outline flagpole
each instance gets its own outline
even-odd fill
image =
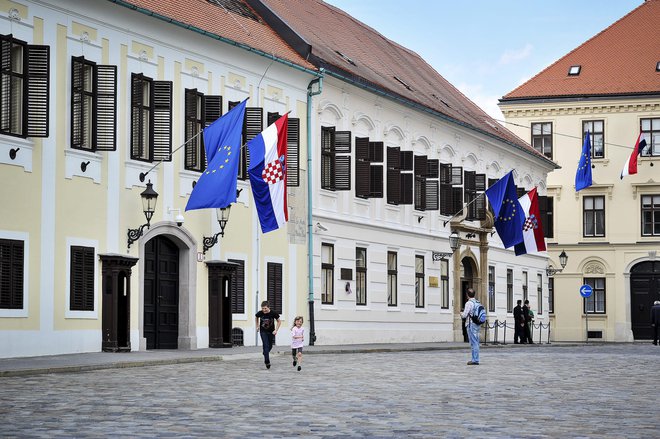
[[[189,142],[197,137],[201,134],[202,134],[204,130],[200,130],[200,131],[182,144],[170,153],[167,157],[167,159],[170,159],[173,155],[177,151],[182,148]],[[162,159],[159,161],[151,167],[148,171],[144,173],[140,173],[139,177],[141,182],[144,182],[145,179],[148,174],[154,169],[162,163],[165,159]]]
[[[483,192],[479,194],[472,200],[460,209],[460,210],[447,220],[443,222],[443,227],[445,227],[448,222],[455,218],[469,206],[481,197],[485,195],[485,192]]]

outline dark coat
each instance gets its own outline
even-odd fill
[[[513,310],[513,314],[514,320],[517,324],[523,323],[524,321],[523,311],[521,306],[517,305]]]
[[[653,305],[651,309],[651,323],[656,325],[660,325],[660,305]]]
[[[522,311],[524,318],[524,320],[526,323],[531,322],[532,319],[529,313],[529,307],[525,305],[522,307]]]

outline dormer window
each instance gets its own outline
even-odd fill
[[[660,72],[660,61],[658,61],[656,65],[656,72]]]
[[[394,79],[398,81],[401,84],[407,89],[410,91],[412,91],[412,88],[404,81],[398,77],[396,76],[394,76]]]
[[[574,65],[570,67],[568,73],[569,76],[578,76],[580,73],[581,69],[581,65]]]

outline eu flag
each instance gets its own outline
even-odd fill
[[[201,175],[192,191],[185,210],[190,210],[208,208],[223,208],[236,201],[236,194],[239,158],[241,154],[241,139],[245,109],[247,99],[238,105],[204,129],[204,136],[205,148],[208,165]]]
[[[579,191],[592,185],[591,151],[590,133],[587,131],[583,145],[581,155],[575,177],[575,190]]]
[[[522,208],[518,201],[517,192],[512,173],[511,171],[486,190],[486,194],[493,209],[495,218],[494,225],[506,249],[523,241],[523,226],[526,218]]]

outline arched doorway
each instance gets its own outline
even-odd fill
[[[631,268],[630,284],[631,304],[631,325],[634,339],[652,339],[653,337],[650,319],[650,309],[655,300],[660,300],[660,261],[646,261],[637,264]]]
[[[179,248],[169,239],[163,235],[158,235],[145,243],[144,272],[144,336],[146,340],[147,349],[178,349],[179,303]]]

